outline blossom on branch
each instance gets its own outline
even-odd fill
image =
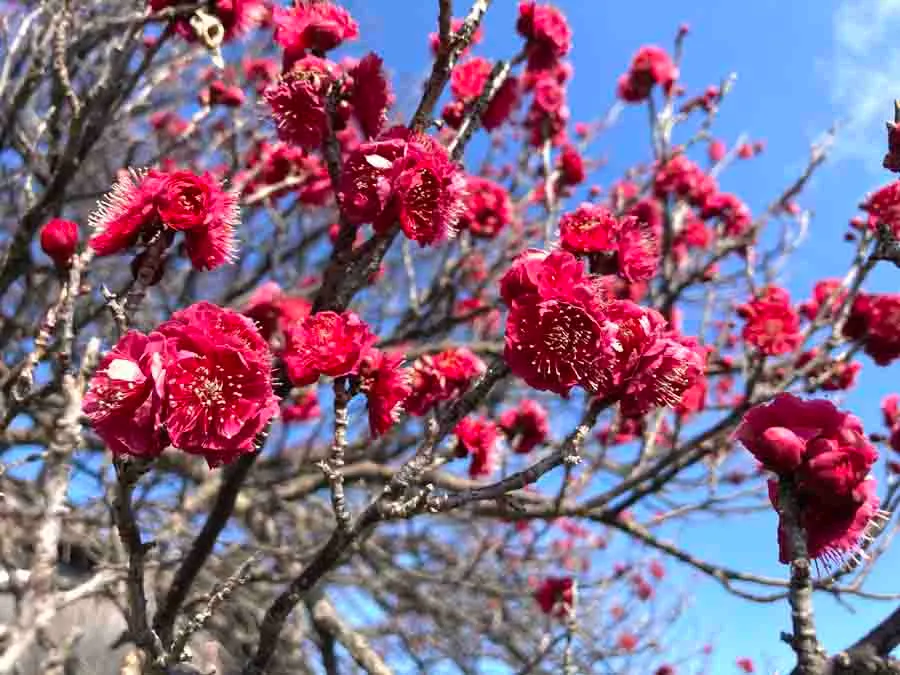
[[[529,69],[542,70],[552,66],[560,59],[566,56],[571,49],[572,39],[572,32],[562,11],[552,5],[531,0],[522,0],[519,5],[516,29],[527,41],[528,65]]]
[[[500,432],[496,425],[491,420],[481,417],[467,416],[458,423],[454,431],[460,446],[464,450],[463,454],[471,457],[469,472],[470,478],[480,478],[490,476],[495,470]]]
[[[436,354],[422,356],[413,363],[411,377],[412,391],[403,406],[411,415],[423,416],[437,404],[461,396],[478,377],[486,371],[486,365],[479,357],[466,347],[445,350]]]
[[[186,452],[203,456],[211,466],[229,462],[241,454],[255,451],[257,437],[278,412],[278,398],[273,392],[271,352],[251,321],[239,313],[202,301],[176,313],[157,329],[173,347],[174,356],[165,366],[166,401],[164,423],[172,445]]]
[[[788,293],[777,286],[770,286],[763,290],[760,296],[738,308],[738,314],[744,318],[746,322],[742,332],[743,339],[750,345],[757,348],[763,355],[772,356],[784,354],[792,351],[798,347],[802,338],[798,313],[792,308]]]
[[[377,339],[363,320],[352,311],[338,313],[327,311],[310,315],[303,321],[288,327],[284,358],[292,383],[298,387],[313,384],[322,376],[339,377],[357,373],[361,360],[368,349],[373,346]]]
[[[876,449],[866,440],[860,420],[853,415],[839,411],[830,401],[818,400],[805,401],[789,393],[777,395],[770,403],[757,406],[747,412],[734,435],[765,468],[777,476],[769,482],[769,495],[774,507],[779,508],[778,481],[790,481],[797,504],[801,526],[806,534],[809,557],[831,561],[837,560],[858,550],[867,529],[880,515],[874,480],[868,475],[878,455]],[[791,562],[792,555],[784,522],[779,523],[780,560],[784,563]]]
[[[655,84],[661,86],[666,94],[669,94],[679,76],[679,71],[670,57],[663,49],[654,45],[648,45],[640,48],[633,58],[628,71],[619,78],[616,95],[624,101],[631,103],[636,103],[648,99]]]
[[[455,231],[460,215],[464,212],[465,178],[444,147],[428,136],[409,132],[405,127],[395,127],[374,141],[361,144],[344,163],[339,201],[347,219],[353,224],[372,223],[376,233],[388,232],[397,222],[408,238],[424,246],[437,243]]]
[[[466,193],[464,199],[464,210],[459,219],[458,226],[460,230],[467,229],[476,237],[493,238],[512,220],[512,204],[508,193],[504,187],[489,179],[476,176],[469,176],[466,180]]]
[[[351,79],[349,100],[353,114],[365,136],[370,139],[376,137],[381,131],[387,119],[386,111],[393,101],[393,96],[388,82],[383,71],[383,61],[376,53],[370,53],[364,57],[347,73]]]
[[[565,616],[574,604],[575,592],[575,580],[570,577],[549,577],[542,579],[534,593],[534,597],[543,613],[560,617]]]
[[[285,69],[310,51],[323,53],[336,48],[344,42],[358,38],[358,25],[346,9],[325,0],[296,0],[291,8],[276,7],[274,14],[275,32],[275,40],[285,51]]]
[[[359,367],[361,388],[367,397],[369,425],[373,437],[381,436],[387,432],[399,418],[404,402],[412,391],[410,370],[401,366],[405,357],[399,353],[391,353],[372,348],[364,354]]]
[[[168,443],[162,421],[165,390],[165,369],[173,355],[172,347],[163,335],[154,332],[150,337],[133,330],[126,333],[100,363],[93,377],[83,402],[83,411],[93,428],[114,454],[150,457],[158,456]]]
[[[167,171],[151,170],[147,172],[123,172],[111,191],[100,203],[89,219],[95,234],[88,243],[99,256],[112,255],[139,244],[146,246],[161,236],[170,237],[179,231],[184,233],[187,252],[195,269],[210,270],[232,260],[235,250],[234,228],[239,223],[239,209],[236,195],[223,189],[215,178],[209,173],[198,175],[186,170]]]
[[[327,132],[327,97],[338,76],[337,65],[331,62],[314,56],[306,56],[295,62],[278,80],[264,91],[264,97],[271,109],[277,128],[279,139],[307,150],[312,150],[320,148]]]
[[[59,218],[54,218],[47,222],[41,229],[39,237],[41,249],[52,259],[58,268],[63,269],[67,268],[75,254],[79,239],[79,229],[77,223]]]
[[[538,445],[545,441],[549,433],[549,420],[547,410],[539,403],[529,398],[521,401],[517,407],[505,411],[500,418],[500,426],[508,438],[513,451],[518,454],[528,454]]]

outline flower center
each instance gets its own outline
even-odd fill
[[[183,210],[197,213],[203,210],[203,192],[195,188],[187,188],[180,191],[178,197],[178,203]]]

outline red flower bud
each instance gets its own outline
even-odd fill
[[[40,233],[40,244],[42,249],[54,262],[58,267],[63,268],[68,266],[76,251],[78,240],[78,225],[74,222],[62,219],[52,219],[45,224]]]

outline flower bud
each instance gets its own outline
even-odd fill
[[[60,268],[68,267],[76,251],[79,233],[77,224],[71,221],[60,219],[52,219],[45,224],[40,233],[40,244],[42,249],[54,262]]]

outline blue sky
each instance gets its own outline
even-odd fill
[[[686,21],[692,26],[682,66],[682,83],[696,93],[734,71],[738,80],[720,115],[714,134],[730,144],[742,133],[767,142],[766,152],[756,160],[736,164],[721,180],[724,189],[738,192],[755,210],[767,203],[803,168],[812,142],[837,120],[843,123],[833,157],[800,200],[801,205],[814,211],[809,238],[781,280],[798,299],[807,296],[815,280],[844,273],[852,250],[841,238],[863,195],[892,178],[879,166],[885,147],[884,121],[892,112],[892,99],[900,96],[900,47],[893,38],[900,27],[900,0],[761,0],[751,3],[701,1],[686,3],[646,0],[639,2],[602,2],[598,0],[557,0],[574,29],[574,79],[569,90],[573,121],[597,118],[614,102],[614,83],[637,47],[648,42],[669,47],[678,25]],[[754,657],[760,673],[787,672],[792,664],[790,652],[778,642],[778,632],[790,627],[787,604],[757,605],[728,595],[714,584],[683,569],[674,575],[674,583],[695,597],[688,621],[697,634],[713,636],[716,649],[710,673],[733,673],[736,656]],[[425,35],[434,29],[437,2],[422,0],[345,0],[361,25],[362,47],[379,51],[394,74],[400,103],[412,101],[430,64]],[[784,575],[786,570],[775,562],[775,515],[769,513],[725,524],[699,525],[679,533],[678,541],[706,559],[767,575]],[[636,107],[626,109],[618,125],[596,145],[609,162],[592,179],[608,186],[625,166],[648,158],[646,112]],[[854,614],[830,598],[817,596],[817,616],[824,645],[831,650],[847,645],[893,609],[891,604],[850,600]],[[880,430],[879,400],[890,391],[898,368],[880,369],[864,360],[860,387],[843,403],[863,418],[868,430]],[[513,30],[517,1],[495,0],[485,22],[486,38],[478,53],[491,57],[510,57],[521,45]],[[871,589],[887,592],[899,590],[891,572],[900,557],[889,553],[871,579]],[[897,290],[894,270],[878,270],[868,287],[873,290]],[[454,1],[457,16],[468,10],[468,2]]]

